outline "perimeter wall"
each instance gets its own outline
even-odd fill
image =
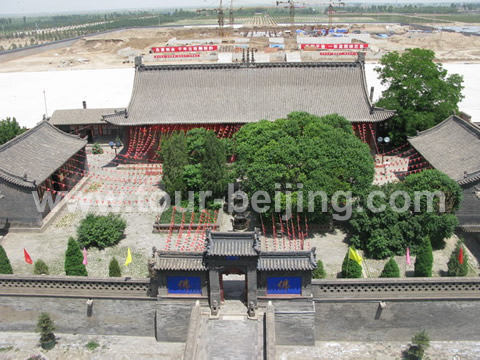
[[[465,340],[479,341],[478,320],[480,316],[480,278],[452,278],[418,279],[314,280],[312,286],[313,299],[274,299],[277,344],[289,343],[293,336],[286,331],[300,334],[311,329],[314,333],[304,334],[306,338],[319,341],[370,341],[391,340],[408,341],[417,330],[426,329],[432,340],[444,341]],[[186,340],[191,310],[197,299],[193,298],[157,298],[156,286],[153,280],[109,279],[99,279],[72,277],[57,277],[0,275],[0,331],[18,331],[33,332],[40,312],[49,312],[56,324],[58,333],[153,336],[160,340],[182,342]],[[259,303],[260,307],[266,307],[268,299],[263,297]],[[207,299],[202,299],[202,306],[207,306]]]

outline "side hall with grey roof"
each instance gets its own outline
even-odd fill
[[[66,134],[46,121],[43,121],[32,129],[16,137],[0,147],[0,228],[11,226],[41,226],[43,219],[51,210],[48,204],[42,212],[36,208],[34,194],[40,202],[50,192],[64,191],[71,189],[82,177],[81,172],[87,170],[85,148],[87,141],[76,136]],[[77,169],[76,174],[72,173],[71,168]]]
[[[480,232],[480,127],[471,122],[453,114],[441,123],[427,130],[420,132],[415,136],[408,138],[409,143],[436,169],[445,173],[462,187],[464,197],[460,208],[457,212],[460,228],[469,232]]]

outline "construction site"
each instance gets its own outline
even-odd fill
[[[212,18],[209,25],[178,25],[119,29],[107,31],[100,34],[89,34],[73,39],[69,39],[1,53],[2,72],[43,71],[69,69],[94,69],[131,67],[134,57],[142,55],[148,64],[171,63],[232,63],[241,61],[247,51],[253,51],[255,62],[279,62],[338,61],[355,59],[358,51],[366,52],[366,62],[377,62],[385,54],[391,51],[400,51],[415,47],[435,50],[437,60],[443,62],[478,62],[480,58],[480,37],[471,33],[441,30],[434,22],[420,26],[401,23],[371,22],[341,23],[342,18],[336,18],[334,12],[319,18],[322,22],[299,22],[310,18],[295,16],[296,3],[292,1],[280,2],[276,5],[286,7],[290,12],[290,17],[276,18],[264,13],[257,13],[248,18],[236,19],[232,10],[222,8],[198,9],[198,13],[207,12],[218,14],[216,18]],[[0,45],[7,49],[13,40],[1,39]],[[463,23],[451,23],[462,28]]]

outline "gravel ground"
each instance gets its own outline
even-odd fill
[[[11,332],[7,333],[0,333],[0,360],[12,360],[27,359],[31,356],[41,354],[45,360],[88,360],[113,359],[117,360],[142,359],[161,359],[172,360],[182,359],[185,345],[181,343],[159,343],[152,337],[100,336],[83,335],[61,334],[56,334],[57,338],[57,345],[52,350],[46,351],[40,348],[38,344],[38,334],[30,333],[20,333]],[[86,346],[90,341],[95,342],[99,345],[95,350],[89,350]]]
[[[408,348],[408,345],[403,342],[377,342],[373,343],[355,342],[317,342],[315,347],[297,347],[277,346],[277,360],[325,359],[360,360],[398,360],[402,358],[402,352]],[[426,351],[426,356],[433,360],[474,360],[480,358],[480,343],[476,342],[440,342],[432,341],[430,348]]]

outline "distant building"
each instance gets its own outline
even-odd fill
[[[87,141],[73,135],[66,134],[45,121],[42,122],[30,130],[18,136],[0,147],[0,229],[11,226],[16,227],[40,227],[46,215],[52,210],[47,203],[43,211],[39,211],[35,203],[35,197],[40,201],[44,201],[47,195],[47,191],[51,191],[54,200],[61,191],[68,192],[83,176],[87,168],[87,162],[85,148]]]
[[[137,57],[134,86],[129,106],[125,110],[103,115],[104,122],[124,129],[124,157],[147,160],[154,158],[159,147],[160,140],[165,134],[180,130],[186,131],[192,128],[199,127],[214,130],[221,137],[229,137],[245,124],[258,121],[262,119],[273,120],[286,117],[290,113],[296,111],[305,111],[319,116],[336,113],[345,117],[352,122],[352,126],[358,137],[375,149],[375,140],[378,127],[394,115],[393,111],[377,108],[372,103],[367,89],[363,56],[354,62],[289,63],[255,63],[251,61],[235,64],[160,65],[152,66],[145,66]]]
[[[432,128],[421,132],[416,136],[408,138],[409,143],[417,150],[430,165],[446,174],[462,187],[464,199],[457,213],[460,228],[467,232],[480,232],[480,127],[470,122],[468,118],[464,119],[454,115]]]
[[[103,121],[102,115],[113,113],[118,110],[113,108],[97,109],[87,109],[86,102],[83,102],[83,109],[73,109],[57,110],[54,112],[49,120],[50,123],[65,132],[72,134],[80,135],[83,139],[86,137],[89,143],[100,142],[106,142],[113,141],[118,135],[121,139],[122,135],[120,127],[109,124]]]

